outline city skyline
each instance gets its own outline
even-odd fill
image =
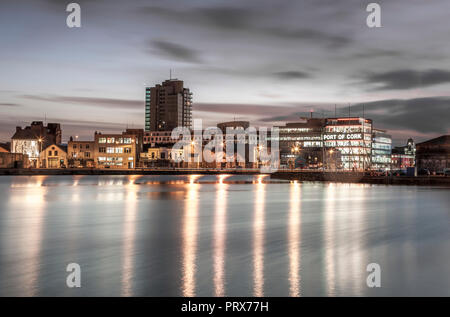
[[[0,13],[2,28],[0,35],[5,44],[0,54],[3,73],[0,94],[0,141],[9,140],[16,126],[47,118],[47,122],[61,122],[64,131],[63,142],[73,134],[89,140],[95,130],[114,132],[129,127],[144,128],[145,88],[169,78],[169,69],[173,70],[173,77],[183,80],[193,93],[193,118],[202,118],[207,126],[228,120],[247,120],[258,126],[281,125],[307,115],[313,109],[317,117],[333,117],[335,103],[339,116],[346,116],[350,107],[351,116],[361,116],[364,108],[365,116],[377,122],[379,128],[389,130],[395,145],[403,145],[410,136],[419,141],[450,133],[445,114],[449,105],[450,61],[446,56],[450,49],[448,44],[445,8],[449,3],[441,1],[441,6],[427,6],[417,1],[379,2],[382,8],[382,29],[370,29],[365,24],[367,2],[351,1],[330,6],[301,1],[294,3],[282,0],[275,10],[267,1],[238,3],[233,1],[197,1],[181,5],[181,1],[133,1],[125,5],[112,1],[79,1],[82,12],[82,28],[70,30],[65,24],[65,3],[47,0],[16,3],[2,3]],[[411,17],[417,19],[419,11],[420,23],[414,24]],[[20,27],[15,21],[20,17]]]

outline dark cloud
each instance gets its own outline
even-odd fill
[[[105,98],[88,97],[68,96],[57,96],[49,95],[51,96],[28,95],[22,95],[21,98],[33,100],[53,102],[62,103],[74,103],[89,106],[111,108],[129,109],[136,110],[142,110],[144,106],[144,101],[138,100],[119,99]]]
[[[268,37],[293,41],[306,41],[310,43],[323,45],[335,49],[349,45],[353,41],[350,37],[309,28],[298,28],[275,26],[269,26],[263,22],[280,13],[272,7],[257,6],[252,8],[248,7],[209,7],[173,8],[158,6],[149,6],[139,9],[140,14],[151,15],[156,18],[161,18],[170,23],[179,23],[185,25],[192,25],[210,29],[232,32],[236,35],[241,34],[248,36]]]
[[[291,111],[292,107],[288,106],[278,105],[268,105],[246,104],[242,104],[208,103],[194,103],[193,108],[194,111],[210,112],[217,113],[224,113],[240,115],[249,115],[253,116],[257,115],[278,114],[281,112]]]
[[[449,133],[450,111],[450,96],[445,97],[434,97],[407,99],[393,99],[376,101],[362,104],[362,103],[351,106],[351,112],[361,115],[364,109],[365,116],[374,120],[374,125],[381,128],[398,130],[397,129],[401,128],[424,133],[429,133],[444,134]]]
[[[277,72],[273,73],[274,76],[280,79],[292,80],[297,79],[304,79],[309,78],[312,76],[310,74],[305,72],[299,71],[279,71],[281,72]]]
[[[166,58],[170,59],[174,59],[180,61],[194,63],[201,63],[200,52],[196,50],[192,49],[176,43],[160,40],[155,40],[151,42],[152,46],[155,50],[156,53]]]
[[[423,71],[407,70],[398,70],[381,73],[370,73],[365,76],[364,80],[366,84],[376,85],[376,90],[402,90],[421,87],[426,87],[450,82],[450,72],[445,70],[433,69]]]
[[[0,103],[0,107],[18,107],[22,105],[15,103]]]

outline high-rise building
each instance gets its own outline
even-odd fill
[[[192,123],[192,94],[188,88],[184,88],[184,82],[177,79],[170,79],[153,87],[146,87],[145,112],[145,131],[170,131],[177,127],[186,127],[190,128]]]

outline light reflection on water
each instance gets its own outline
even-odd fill
[[[448,189],[435,187],[394,186],[285,182],[272,182],[269,176],[201,175],[179,176],[73,176],[0,177],[0,296],[74,295],[227,296],[319,296],[449,295],[450,203]],[[65,267],[69,262],[79,262],[82,267],[82,289],[68,289],[65,285],[66,276]],[[382,269],[382,289],[371,289],[366,286],[366,265],[372,262],[379,263]]]

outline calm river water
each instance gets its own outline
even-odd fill
[[[0,296],[134,296],[331,296],[450,295],[450,189],[434,187],[396,186],[345,184],[276,182],[265,176],[191,176],[0,176]],[[369,288],[366,284],[368,263],[378,263],[381,268],[381,288]],[[81,288],[67,288],[68,263],[78,263],[81,268]]]

